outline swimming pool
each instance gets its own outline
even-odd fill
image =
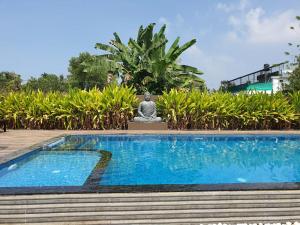
[[[220,190],[253,189],[299,188],[300,176],[300,136],[295,135],[150,135],[76,135],[66,136],[55,142],[34,150],[25,155],[0,165],[0,193],[47,192],[75,192],[88,191],[95,192],[126,191],[195,190],[205,190],[216,189]]]

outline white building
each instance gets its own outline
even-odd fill
[[[243,91],[254,93],[260,92],[269,93],[269,94],[278,92],[283,90],[286,84],[288,84],[288,77],[291,72],[296,68],[296,64],[292,64],[287,62],[283,62],[275,65],[270,66],[267,64],[265,64],[263,69],[257,71],[225,82],[228,87],[228,91],[236,93]]]

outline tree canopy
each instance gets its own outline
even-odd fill
[[[296,63],[295,61],[296,66],[294,70],[290,73],[288,80],[289,80],[289,85],[288,83],[287,88],[291,91],[300,91],[300,56],[299,52],[300,48],[300,36],[299,38],[299,42],[295,43],[288,43],[288,45],[294,48],[293,51],[294,52],[292,55],[295,59]],[[299,29],[300,25],[300,16],[297,16],[296,18],[299,22],[299,26],[298,28],[292,27],[289,28],[292,30]],[[286,55],[291,55],[291,53],[289,52],[285,52]]]
[[[110,74],[114,74],[115,69],[112,63],[106,60],[98,58],[97,57],[86,52],[82,52],[78,57],[71,57],[69,64],[69,73],[70,71],[69,81],[71,86],[76,88],[85,89],[90,89],[94,87],[103,88],[107,82],[108,76]]]
[[[287,86],[289,90],[294,91],[300,91],[300,57],[298,57],[297,60],[297,65],[295,69],[291,72],[288,78],[289,82],[289,84]]]
[[[179,58],[183,52],[196,43],[196,40],[194,39],[180,46],[179,43],[179,37],[172,43],[169,49],[167,49],[167,43],[168,41],[165,34],[166,25],[163,25],[157,33],[154,32],[154,22],[146,27],[140,26],[136,39],[130,38],[127,44],[123,43],[117,33],[114,33],[114,39],[107,44],[97,43],[95,48],[106,51],[105,54],[98,56],[98,58],[103,58],[113,63],[121,78],[123,83],[134,86],[139,94],[147,90],[154,94],[160,94],[164,91],[173,88],[179,88],[188,89],[195,88],[204,89],[205,87],[204,81],[197,76],[203,73],[196,68],[191,66],[179,64]]]
[[[55,91],[57,91],[64,92],[68,90],[68,85],[67,81],[64,77],[63,75],[58,76],[54,74],[43,73],[40,77],[37,78],[31,77],[23,87],[26,90],[36,90],[34,91],[40,90],[44,92]]]
[[[180,63],[180,55],[197,42],[195,38],[181,45],[179,44],[180,38],[178,37],[168,46],[168,40],[165,34],[166,25],[162,25],[157,33],[154,29],[156,24],[152,23],[145,27],[140,26],[136,38],[130,38],[127,43],[123,43],[118,34],[114,33],[114,39],[107,44],[97,43],[94,48],[104,51],[105,53],[101,55],[93,55],[87,52],[82,52],[77,56],[70,59],[68,68],[69,74],[66,78],[53,74],[44,73],[40,77],[36,78],[32,77],[22,87],[20,75],[14,73],[6,72],[0,73],[0,87],[2,91],[20,90],[22,88],[30,90],[40,90],[44,92],[53,91],[59,91],[66,92],[69,88],[90,89],[95,87],[102,89],[109,83],[117,81],[135,88],[138,94],[148,91],[153,94],[161,94],[174,88],[187,90],[196,89],[205,90],[205,85],[204,80],[199,77],[203,72],[196,68],[188,65],[184,65]]]
[[[5,71],[7,72],[0,72],[0,91],[2,92],[17,91],[21,89],[21,76],[13,72],[9,72]]]

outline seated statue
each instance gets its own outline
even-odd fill
[[[146,92],[144,96],[144,101],[141,102],[138,107],[138,117],[134,117],[134,121],[137,122],[158,122],[162,121],[161,117],[157,117],[156,106],[154,102],[152,101],[151,100],[151,96],[149,92]]]

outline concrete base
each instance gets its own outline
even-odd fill
[[[129,122],[128,125],[128,130],[168,130],[168,128],[167,123],[163,122]]]

